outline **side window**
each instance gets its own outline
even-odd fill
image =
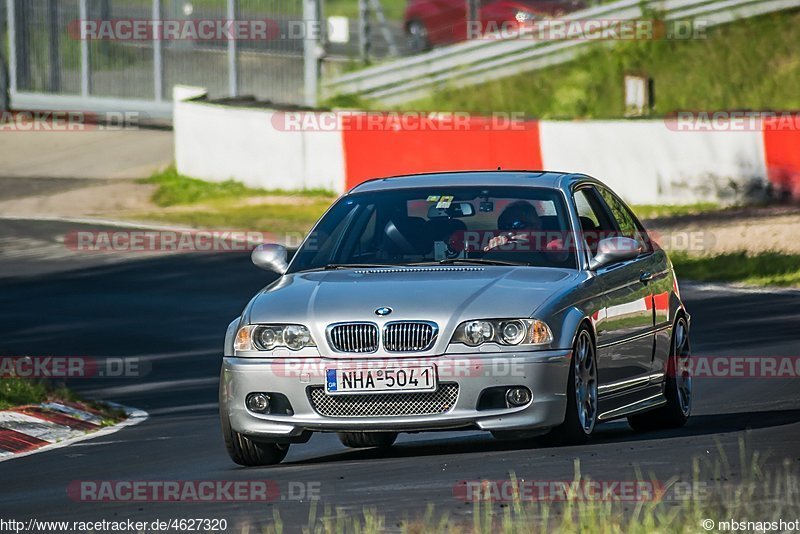
[[[589,219],[595,227],[599,227],[599,220],[596,214],[592,208],[586,196],[587,189],[583,189],[576,192],[574,196],[577,210],[579,217]],[[583,220],[582,225],[583,227]]]
[[[600,194],[605,202],[614,218],[622,236],[634,239],[641,245],[643,251],[652,251],[646,232],[637,223],[629,208],[606,189],[600,188]]]
[[[616,232],[616,227],[606,214],[599,196],[594,187],[585,187],[576,191],[573,196],[574,198],[579,219],[584,238],[592,254],[596,254],[598,242],[604,237],[612,235]]]

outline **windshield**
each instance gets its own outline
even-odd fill
[[[569,246],[571,231],[566,207],[562,196],[556,189],[482,186],[399,189],[359,193],[343,197],[325,215],[297,253],[288,272],[366,266],[388,266],[449,263],[481,263],[503,265],[507,264],[546,267],[576,268],[575,247]]]

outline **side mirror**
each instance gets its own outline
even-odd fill
[[[599,241],[596,255],[590,260],[589,269],[594,270],[615,263],[630,260],[635,258],[640,254],[642,249],[640,244],[636,240],[625,237],[610,237]]]
[[[273,244],[260,244],[251,252],[251,261],[258,267],[265,270],[273,271],[279,274],[283,274],[288,267],[287,258],[287,249],[281,245]]]

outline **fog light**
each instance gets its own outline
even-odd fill
[[[510,408],[524,405],[529,403],[532,397],[531,392],[527,387],[515,387],[508,390],[506,394],[506,400]]]
[[[249,395],[246,399],[246,404],[248,409],[253,412],[260,413],[267,413],[270,407],[269,402],[269,397],[262,393],[254,393]]]

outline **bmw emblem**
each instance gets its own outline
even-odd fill
[[[381,307],[375,310],[376,315],[381,316],[386,316],[392,313],[392,308],[388,307]]]

